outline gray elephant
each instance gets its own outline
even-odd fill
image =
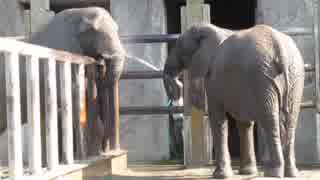
[[[31,37],[30,42],[36,44],[51,48],[64,50],[75,53],[81,54],[95,58],[98,61],[103,61],[104,63],[113,65],[112,73],[114,78],[109,80],[112,76],[106,75],[106,68],[98,68],[99,76],[96,80],[101,82],[95,84],[95,79],[90,79],[90,84],[87,88],[87,100],[91,102],[88,108],[88,119],[91,119],[87,123],[88,126],[93,126],[91,134],[90,142],[96,146],[85,147],[88,154],[87,155],[98,155],[100,150],[101,151],[109,141],[102,136],[107,137],[108,132],[104,132],[102,123],[108,123],[99,121],[108,118],[105,110],[108,103],[104,102],[107,95],[106,86],[111,85],[114,81],[119,79],[127,56],[125,50],[121,44],[118,32],[118,26],[109,13],[105,9],[97,7],[90,7],[86,8],[69,9],[56,14],[49,24]],[[77,157],[78,156],[82,157],[86,155],[80,153],[84,150],[76,150]],[[92,122],[93,119],[101,119],[97,121]],[[80,134],[74,137],[79,138]],[[92,117],[97,115],[99,117]],[[95,93],[97,90],[97,96]]]
[[[36,33],[31,37],[29,42],[51,48],[64,50],[75,53],[86,55],[97,59],[101,58],[103,59],[117,62],[117,72],[122,72],[124,61],[126,58],[126,53],[120,41],[118,33],[118,26],[111,16],[105,9],[97,7],[85,8],[69,9],[56,14],[49,24]],[[120,74],[116,75],[120,77]]]
[[[198,24],[192,26],[178,38],[176,45],[167,58],[164,70],[164,82],[169,98],[178,99],[180,95],[179,85],[176,84],[179,73],[184,69],[189,69],[192,78],[205,77],[205,83],[210,123],[213,135],[213,141],[215,152],[216,168],[213,175],[216,178],[226,178],[233,175],[228,147],[228,122],[226,118],[226,112],[237,120],[240,134],[240,174],[253,174],[257,172],[253,138],[253,126],[255,121],[266,133],[265,141],[270,153],[270,160],[264,163],[264,176],[271,177],[294,177],[298,175],[298,170],[295,163],[295,154],[294,145],[296,128],[304,86],[304,63],[300,53],[293,40],[288,36],[265,25],[258,25],[246,30],[234,32],[208,24]]]

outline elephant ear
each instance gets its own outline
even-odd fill
[[[212,50],[208,39],[201,37],[202,38],[199,43],[200,43],[199,47],[195,52],[192,57],[191,61],[189,65],[189,70],[193,78],[202,77],[203,77],[208,73],[211,59],[212,57]]]

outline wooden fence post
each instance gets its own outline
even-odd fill
[[[26,84],[27,88],[27,121],[29,125],[29,167],[33,174],[37,174],[41,173],[42,169],[42,158],[41,135],[40,112],[40,93],[39,82],[40,84],[39,77],[39,58],[35,56],[29,55],[26,58],[26,72],[27,80]]]
[[[71,62],[60,63],[59,66],[60,86],[60,92],[61,112],[62,136],[62,148],[62,152],[63,160],[68,164],[72,164],[74,160],[73,139],[73,126],[72,105],[72,93],[71,89],[72,85],[71,66]]]
[[[18,179],[22,177],[23,173],[22,150],[21,152],[22,146],[21,121],[20,97],[20,91],[19,68],[19,57],[17,53],[6,52],[4,53],[5,59],[5,65],[6,69],[5,73],[6,81],[5,88],[6,86],[6,101],[8,134],[8,138],[9,170],[9,175],[14,179]]]
[[[185,120],[184,127],[185,157],[184,161],[186,166],[199,166],[205,164],[207,160],[208,155],[206,155],[207,150],[205,141],[204,115],[205,111],[205,100],[204,79],[193,80],[188,71],[184,72],[184,112]],[[196,23],[206,22],[210,22],[210,9],[208,5],[204,5],[204,0],[187,0],[187,6],[181,9],[181,19],[182,31],[185,31],[187,28]]]
[[[47,133],[46,131],[47,154],[47,158],[48,168],[50,169],[56,169],[59,163],[58,142],[58,136],[57,105],[57,96],[56,73],[56,61],[53,59],[49,58],[44,64],[44,87],[45,111],[46,127]]]
[[[75,146],[75,158],[78,159],[84,159],[87,154],[86,147],[85,149],[86,144],[85,137],[85,131],[87,120],[86,109],[86,105],[85,78],[85,69],[84,65],[80,64],[78,65],[73,65],[72,68],[72,80],[73,110],[73,120],[74,134],[75,140],[74,138]]]

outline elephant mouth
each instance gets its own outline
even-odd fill
[[[183,86],[181,82],[177,79],[179,78],[173,78],[168,75],[169,74],[164,74],[163,80],[166,93],[169,99],[172,100],[176,101],[180,99],[182,95],[182,90]]]
[[[110,54],[104,53],[99,55],[97,59],[99,66],[99,68],[103,75],[108,73],[108,78],[112,78],[114,80],[119,80],[122,73],[124,61],[124,56],[120,54]]]

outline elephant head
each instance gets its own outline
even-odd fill
[[[181,86],[177,78],[180,73],[185,69],[188,69],[192,78],[197,78],[204,77],[208,74],[211,61],[214,59],[215,52],[217,51],[220,44],[227,38],[232,34],[232,31],[220,28],[211,24],[203,23],[193,25],[184,32],[177,40],[175,46],[169,54],[165,64],[164,71],[164,83],[167,94],[169,99],[178,100],[181,95]]]
[[[30,43],[41,45],[46,47],[68,51],[93,57],[98,60],[111,61],[112,64],[116,64],[117,77],[118,79],[123,68],[124,61],[126,58],[126,52],[121,44],[118,32],[118,26],[111,16],[105,9],[97,7],[90,7],[88,8],[78,8],[65,10],[55,15],[51,21],[38,32],[34,33],[30,39]]]

